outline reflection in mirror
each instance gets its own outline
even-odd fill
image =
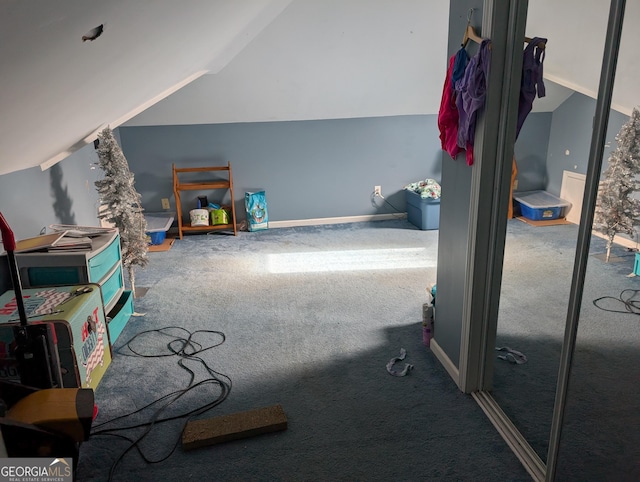
[[[543,462],[547,460],[559,368],[574,266],[582,197],[589,155],[606,27],[608,6],[605,2],[587,7],[575,0],[558,3],[545,0],[530,0],[528,10],[526,35],[548,38],[544,61],[546,98],[534,100],[534,108],[524,124],[514,148],[517,167],[514,190],[514,219],[508,220],[495,348],[508,348],[519,353],[514,359],[496,350],[493,367],[493,397]],[[541,191],[554,197],[535,198],[532,203],[523,192]],[[584,51],[582,56],[576,42],[584,38]],[[617,130],[610,132],[606,140],[613,141]],[[580,21],[568,22],[579,12]]]
[[[556,480],[610,480],[623,481],[640,480],[640,386],[640,326],[637,291],[640,287],[640,278],[628,276],[634,271],[636,251],[614,243],[609,263],[604,260],[606,244],[602,237],[592,236],[573,363],[571,373],[556,472]]]
[[[528,116],[515,145],[517,172],[514,185],[513,218],[508,221],[496,341],[496,349],[493,376],[493,397],[541,459],[545,461],[549,443],[556,387],[577,238],[578,226],[563,219],[572,210],[560,199],[563,171],[585,173],[591,132],[581,125],[583,120],[593,118],[595,104],[584,96],[545,79],[546,98],[534,102],[535,110]]]
[[[570,481],[595,480],[640,481],[640,317],[640,277],[640,259],[638,240],[640,219],[636,215],[633,235],[618,234],[607,262],[607,244],[602,234],[594,230],[591,240],[573,360],[570,374],[556,470],[556,480]],[[623,206],[640,197],[637,189],[627,197],[618,189],[632,177],[627,169],[621,177],[616,174],[625,162],[637,167],[635,177],[640,171],[640,115],[631,113],[638,103],[637,81],[630,82],[638,72],[638,65],[630,57],[640,39],[640,34],[631,20],[640,16],[639,2],[627,2],[618,63],[613,92],[614,109],[610,113],[607,141],[609,149],[605,152],[600,180],[602,188],[609,185],[608,194]],[[615,204],[605,220],[617,217]],[[600,195],[596,207],[601,206],[604,196]]]
[[[558,92],[559,105],[548,104],[553,110],[549,113],[533,112],[527,120],[516,143],[515,150],[518,169],[517,180],[522,176],[526,184],[519,184],[514,194],[514,213],[516,217],[508,222],[496,344],[497,348],[508,347],[523,354],[528,361],[520,364],[499,357],[503,353],[495,352],[493,396],[542,460],[546,462],[560,356],[565,326],[580,214],[578,201],[582,200],[596,100],[577,92],[570,92],[546,79],[545,85]],[[522,188],[526,191],[542,190],[559,198],[558,204],[568,201],[571,205],[561,210],[558,219],[544,218],[546,205],[536,209],[527,208],[524,217],[518,197],[523,199]],[[605,159],[615,146],[615,136],[628,116],[612,111],[609,121]],[[548,122],[549,134],[547,143],[539,133],[544,122]],[[541,217],[543,222],[532,221],[529,217]]]
[[[603,122],[601,103],[594,121],[601,66],[610,80],[613,41],[604,52],[609,2],[585,4],[574,0],[551,4],[550,0],[530,0],[526,34],[548,38],[544,68],[548,99],[535,102],[514,147],[516,164],[512,178],[515,220],[510,218],[507,225],[495,348],[485,374],[492,396],[543,462],[550,456],[548,480],[640,480],[640,439],[637,414],[640,396],[640,321],[627,311],[637,307],[623,301],[633,294],[640,309],[640,286],[634,274],[640,274],[640,253],[636,263],[637,241],[623,237],[618,238],[610,260],[606,261],[606,244],[602,233],[593,232],[573,371],[569,365],[570,383],[559,454],[555,436],[549,449],[554,404],[564,401],[564,390],[556,401],[558,373],[564,343],[567,320],[576,321],[574,301],[583,284],[570,289],[574,270],[581,275],[584,264],[574,266],[577,242],[580,237],[580,252],[586,256],[585,226],[580,226],[587,170],[591,180],[596,163],[588,167],[590,153],[599,157],[604,144],[604,170],[612,150],[617,147],[616,136],[637,101],[637,79],[640,75],[640,65],[630,56],[640,41],[640,30],[628,26],[620,52],[612,109],[607,123]],[[540,191],[556,197],[527,205],[525,192]],[[634,2],[627,7],[626,18],[639,18],[640,3]],[[611,11],[620,20],[624,2],[612,0]],[[562,409],[556,411],[553,434],[557,436]],[[617,308],[595,305],[599,303],[619,304]],[[592,135],[599,146],[592,146]]]

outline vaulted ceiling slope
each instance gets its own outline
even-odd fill
[[[596,99],[599,84],[610,5],[610,0],[529,0],[527,20],[527,35],[531,36],[548,37],[547,55],[544,64],[545,77],[576,91]],[[640,104],[640,89],[638,81],[640,77],[640,63],[637,59],[637,50],[640,43],[640,31],[637,27],[637,23],[640,18],[640,0],[629,0],[626,4],[622,35],[615,80],[612,107],[619,112],[629,115],[634,108]]]
[[[334,118],[438,113],[447,51],[449,1],[404,0],[400,2],[385,0],[318,0],[314,1],[294,0],[290,6],[276,19],[223,70],[217,74],[204,76],[128,121],[127,126],[191,124]],[[610,0],[585,1],[581,0],[530,0],[527,21],[527,36],[548,38],[544,67],[547,97],[535,100],[534,112],[551,112],[576,91],[595,98],[597,94]],[[640,40],[640,31],[634,28],[632,19],[640,17],[640,1],[629,2],[614,97],[614,108],[628,115],[638,98],[637,81],[640,63],[633,61],[633,51]],[[475,26],[482,22],[480,18],[473,18]]]
[[[126,125],[146,125],[298,120],[436,113],[440,103],[447,56],[449,0],[313,0],[294,0],[280,16],[276,19],[224,69],[217,74],[205,76],[129,121]]]
[[[178,88],[211,69],[220,70],[289,4],[291,0],[111,0],[2,0],[0,7],[0,175],[39,165],[51,165],[75,149],[94,139],[96,130],[105,125],[114,128]],[[82,41],[82,37],[100,25],[104,28],[102,35],[93,40]]]
[[[59,0],[1,0],[0,11],[0,175],[35,166],[48,167],[95,138],[96,131],[104,126],[212,123],[335,118],[437,113],[447,53],[449,0],[181,0]],[[549,38],[544,67],[548,83],[547,98],[534,103],[535,110],[551,111],[575,90],[596,97],[609,7],[609,0],[529,0],[527,35]],[[632,20],[640,17],[640,0],[628,2],[614,98],[615,108],[627,114],[637,104],[640,64],[634,61],[635,46],[640,44],[640,30],[635,29]],[[102,23],[104,30],[100,38],[83,42],[81,37]]]

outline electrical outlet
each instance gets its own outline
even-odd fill
[[[374,186],[374,196],[381,196],[381,186]]]
[[[513,189],[516,190],[518,189],[518,181],[516,178],[513,183]]]
[[[162,198],[161,200],[162,204],[162,208],[167,210],[170,209],[170,205],[169,200],[168,198]]]

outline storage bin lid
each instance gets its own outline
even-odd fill
[[[174,217],[172,213],[144,213],[144,217],[147,223],[147,228],[146,232],[149,233],[164,231],[166,231],[170,228],[172,223],[173,223]]]
[[[537,191],[517,192],[513,194],[514,199],[530,208],[535,209],[559,207],[565,207],[570,206],[570,203],[543,190],[535,190]]]

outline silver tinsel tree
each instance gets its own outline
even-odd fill
[[[134,187],[134,175],[129,171],[128,163],[110,128],[107,127],[98,134],[99,145],[98,149],[99,165],[104,172],[104,178],[95,182],[100,197],[101,209],[98,217],[114,225],[119,229],[121,241],[122,261],[124,267],[127,271],[132,292],[135,298],[135,266],[145,267],[148,262],[148,245],[146,233],[147,227],[141,204],[141,197]]]
[[[638,177],[640,173],[640,112],[635,107],[629,121],[623,125],[616,137],[617,146],[608,159],[608,165],[603,174],[604,178],[600,183],[594,218],[594,229],[606,235],[607,239],[606,261],[609,261],[611,247],[616,234],[623,233],[634,237],[634,226],[640,224],[640,200],[633,194],[640,190],[640,181]]]

